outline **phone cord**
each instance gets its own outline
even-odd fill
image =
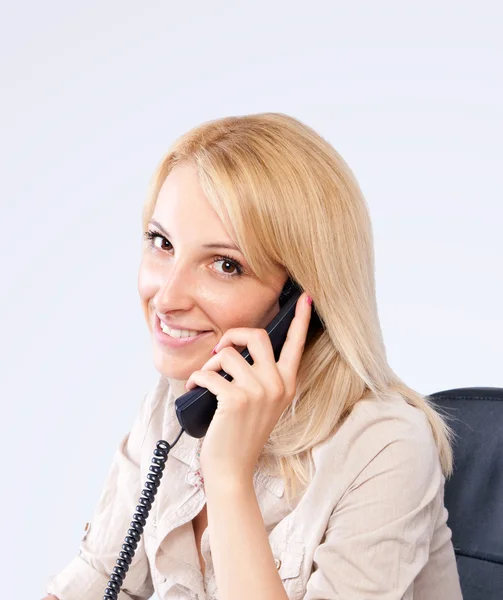
[[[132,520],[117,560],[104,593],[103,600],[117,600],[124,580],[135,553],[142,534],[159,486],[170,450],[175,446],[184,431],[183,427],[174,442],[170,444],[164,440],[158,441],[154,452],[146,482],[142,491]]]

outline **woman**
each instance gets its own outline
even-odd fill
[[[461,594],[443,496],[444,477],[451,473],[452,459],[448,428],[426,399],[405,385],[388,366],[376,306],[372,231],[365,201],[352,173],[338,153],[309,127],[283,114],[262,114],[220,119],[201,125],[178,139],[155,173],[143,214],[145,244],[139,274],[139,291],[145,318],[153,337],[154,362],[161,378],[144,400],[134,426],[118,448],[100,500],[76,558],[50,582],[47,592],[62,600],[102,598],[135,508],[158,440],[174,441],[180,429],[174,410],[175,399],[198,384],[218,395],[219,405],[205,437],[201,441],[184,434],[170,452],[161,485],[119,598],[148,599],[155,592],[160,599],[276,600],[301,599],[459,600]],[[289,276],[304,290],[277,363],[264,328],[279,311],[278,297]],[[306,340],[312,300],[325,327]],[[255,362],[250,366],[238,353],[247,346]],[[230,383],[217,373],[222,368],[234,378]]]

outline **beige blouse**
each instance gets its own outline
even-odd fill
[[[443,501],[444,479],[429,425],[422,411],[411,407],[400,396],[391,396],[386,400],[367,399],[358,403],[345,423],[333,437],[313,450],[315,474],[302,496],[292,506],[287,503],[281,478],[257,469],[254,476],[254,487],[278,571],[290,600],[458,600],[462,598],[447,516]],[[143,535],[119,596],[120,600],[145,600],[155,593],[160,600],[217,600],[218,595],[207,528],[202,534],[201,549],[206,571],[202,574],[191,520],[204,508],[206,501],[199,460],[200,441],[184,433],[169,455],[163,477]],[[157,441],[161,439],[173,442],[180,429],[174,409],[174,396],[163,376],[145,397],[131,432],[122,440],[116,452],[99,501],[76,556],[61,572],[50,579],[46,590],[61,600],[94,600],[102,597],[137,504]]]

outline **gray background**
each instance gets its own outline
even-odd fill
[[[503,386],[501,340],[503,336],[501,139],[503,135],[502,16],[497,2],[468,3],[427,1],[413,8],[402,2],[230,2],[63,2],[3,2],[0,19],[1,109],[1,238],[2,298],[1,324],[2,472],[2,565],[4,598],[41,598],[46,579],[74,556],[120,438],[130,427],[143,394],[155,380],[149,340],[135,289],[141,242],[140,215],[148,181],[158,161],[176,136],[206,119],[262,111],[284,111],[312,125],[334,145],[354,170],[368,201],[374,225],[380,314],[391,365],[408,384],[424,393],[460,386]]]

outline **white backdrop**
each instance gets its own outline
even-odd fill
[[[2,561],[4,598],[41,598],[47,578],[73,558],[100,491],[115,448],[135,417],[141,397],[156,378],[136,288],[141,242],[140,216],[148,179],[173,139],[192,126],[211,118],[265,111],[285,112],[302,119],[328,139],[351,165],[368,201],[374,226],[379,307],[390,363],[407,383],[423,393],[464,386],[503,386],[501,341],[503,337],[502,228],[503,46],[501,35],[502,10],[497,1],[473,3],[426,1],[413,8],[402,2],[267,1],[213,2],[21,1],[3,4],[0,18],[1,218],[2,309],[1,313],[2,405]]]

